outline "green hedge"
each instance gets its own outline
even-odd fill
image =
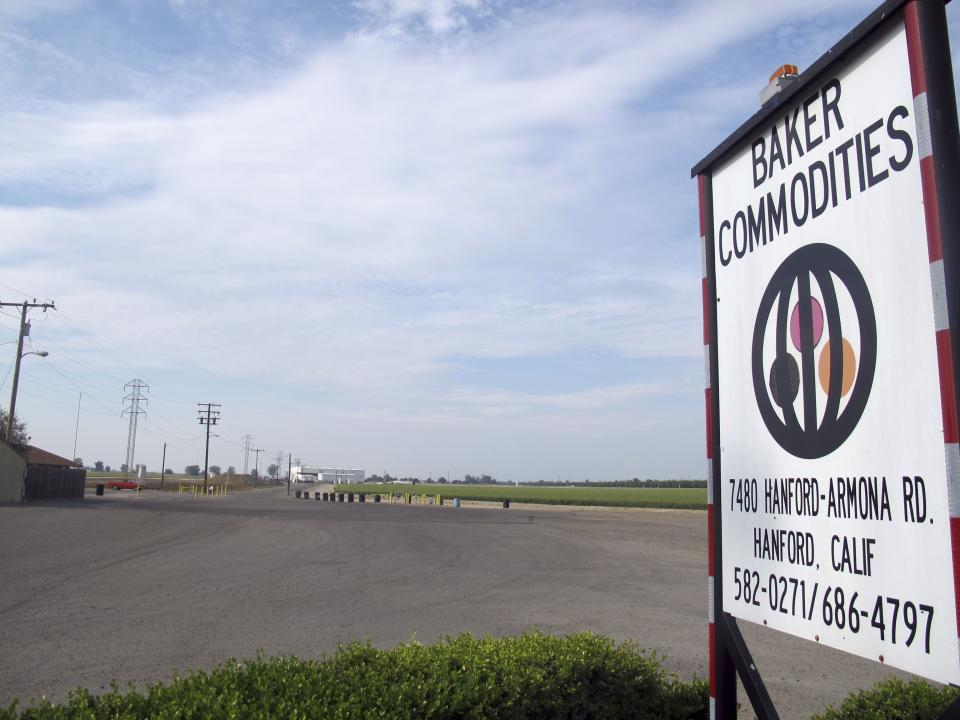
[[[97,697],[77,689],[62,706],[47,702],[19,712],[15,705],[0,712],[0,720],[96,720],[213,718],[354,719],[368,718],[477,720],[496,719],[649,719],[682,720],[708,717],[708,690],[706,680],[683,682],[663,670],[659,656],[641,651],[631,643],[619,644],[588,632],[559,638],[532,632],[518,637],[476,639],[467,634],[429,646],[411,643],[386,651],[357,643],[340,647],[332,657],[318,662],[288,657],[224,663],[210,673],[198,672],[166,684],[152,685],[144,692],[117,690]]]
[[[505,719],[690,720],[708,717],[708,688],[705,680],[683,682],[663,670],[659,656],[587,632],[560,638],[532,632],[520,637],[475,639],[467,634],[429,646],[411,643],[386,651],[357,643],[340,647],[334,655],[320,662],[284,657],[241,662],[227,661],[209,674],[201,671],[169,683],[150,686],[145,692],[113,690],[97,697],[82,689],[73,691],[65,704],[55,705],[47,701],[26,709],[0,708],[0,720],[90,720],[272,718],[288,720],[432,719],[467,720]],[[838,708],[831,708],[813,720],[935,720],[960,694],[960,688],[934,687],[918,679],[907,682],[892,678],[847,698]]]
[[[877,684],[874,688],[850,695],[838,708],[830,707],[824,714],[816,716],[813,720],[937,720],[941,714],[960,694],[960,688],[952,687],[935,687],[921,680],[915,679],[905,682],[897,678],[890,678]]]

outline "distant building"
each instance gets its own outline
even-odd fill
[[[291,470],[291,482],[317,482],[333,484],[348,483],[365,483],[365,469],[353,469],[309,466],[294,466]]]

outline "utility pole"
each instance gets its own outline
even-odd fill
[[[82,401],[82,393],[80,391],[78,399],[78,406],[76,422],[75,431],[75,439],[73,455],[73,459],[76,459],[77,455],[77,447],[79,424],[81,403]]]
[[[161,477],[160,490],[162,491],[164,487],[165,473],[165,456],[167,445],[164,441],[160,473],[161,471]]]
[[[0,302],[0,307],[19,307],[21,311],[21,320],[15,362],[10,404],[8,410],[7,428],[5,438],[8,443],[12,445],[15,410],[21,360],[23,356],[23,339],[30,334],[30,324],[27,320],[28,310],[32,308],[41,308],[45,313],[47,309],[56,309],[54,303],[37,303],[35,297],[33,302],[13,303]]]
[[[248,463],[249,453],[251,449],[250,445],[253,438],[250,434],[246,434],[243,438],[244,459],[243,472],[245,477],[248,473]]]
[[[210,403],[197,403],[198,407],[202,408],[198,412],[200,424],[206,426],[205,464],[204,462],[204,492],[206,492],[208,477],[209,443],[210,437],[210,429],[212,425],[216,425],[219,419],[220,411],[212,409],[221,407],[220,404]]]
[[[287,486],[287,494],[289,497],[290,491],[291,475],[292,457],[292,453],[288,455],[288,463]]]
[[[135,470],[134,461],[137,427],[139,415],[146,417],[146,411],[140,408],[141,401],[148,405],[148,401],[140,392],[145,389],[149,392],[149,386],[140,379],[135,379],[125,384],[124,388],[131,390],[124,398],[124,402],[130,404],[121,412],[121,416],[128,415],[130,419],[129,423],[126,462],[127,469],[125,477],[129,477],[130,470]]]
[[[258,483],[259,477],[259,453],[265,450],[261,448],[254,448],[255,456],[255,468],[256,472],[255,479],[255,487]]]

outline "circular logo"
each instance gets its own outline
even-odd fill
[[[876,321],[870,294],[860,271],[847,255],[832,245],[818,243],[806,246],[792,253],[774,273],[759,303],[752,344],[752,375],[758,409],[771,436],[784,450],[806,460],[823,457],[843,445],[863,415],[874,377],[877,350]]]

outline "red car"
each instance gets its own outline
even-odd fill
[[[127,489],[138,489],[138,483],[134,481],[126,480],[119,480],[117,481],[112,481],[107,484],[107,487],[114,490]]]

